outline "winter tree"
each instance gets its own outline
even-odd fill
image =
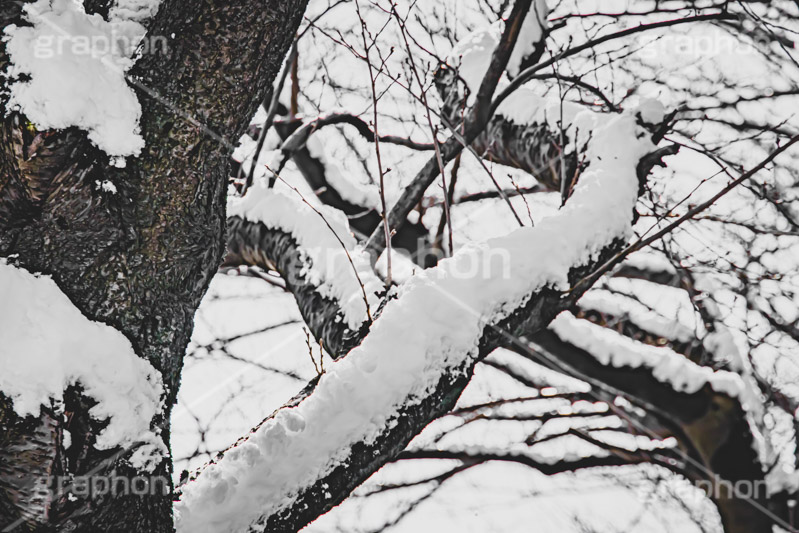
[[[414,2],[387,0],[6,0],[0,5],[3,130],[0,168],[0,531],[236,532],[240,531],[527,530],[539,519],[541,531],[795,531],[799,422],[799,214],[797,2],[497,0]],[[503,496],[508,512],[491,511],[492,491]],[[555,491],[569,512],[547,503]]]

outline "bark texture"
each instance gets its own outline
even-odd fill
[[[15,112],[4,118],[0,135],[0,255],[29,270],[49,274],[86,316],[117,328],[129,338],[136,351],[161,371],[168,392],[166,413],[152,424],[161,426],[167,440],[169,409],[176,397],[183,356],[191,332],[194,313],[224,253],[226,224],[225,207],[230,139],[238,139],[276,75],[305,10],[306,0],[166,0],[150,28],[151,35],[168,37],[168,54],[145,55],[129,74],[143,107],[141,129],[147,145],[140,157],[129,159],[127,169],[110,168],[108,159],[75,130],[38,132]],[[172,532],[171,494],[62,501],[51,498],[43,503],[15,472],[49,472],[56,475],[112,474],[129,476],[137,474],[124,466],[118,453],[98,452],[91,447],[99,425],[88,417],[78,390],[69,405],[76,410],[67,423],[44,414],[40,420],[18,420],[6,404],[0,414],[0,525],[16,522],[22,530]],[[87,453],[66,464],[59,460],[63,428],[79,434]],[[20,5],[6,2],[0,9],[3,25],[19,21]],[[171,466],[166,460],[154,475],[171,476]],[[112,181],[118,193],[103,191],[97,182]],[[108,2],[93,2],[90,7],[102,12]],[[0,67],[8,60],[0,52]]]

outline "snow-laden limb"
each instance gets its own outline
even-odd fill
[[[287,513],[295,501],[333,471],[350,461],[379,461],[353,453],[353,447],[374,444],[398,426],[408,425],[402,410],[423,404],[438,393],[441,385],[456,380],[478,357],[481,340],[487,328],[502,321],[545,289],[568,289],[570,270],[594,262],[607,247],[630,237],[632,213],[640,189],[636,171],[640,159],[654,148],[645,131],[637,126],[633,113],[613,117],[597,131],[587,155],[591,169],[583,175],[571,199],[561,211],[533,228],[522,228],[507,236],[464,248],[437,267],[418,274],[399,289],[397,299],[389,301],[361,345],[322,376],[313,393],[294,408],[281,410],[184,488],[181,501],[176,505],[178,532],[263,530],[278,513]]]
[[[774,460],[774,452],[765,438],[766,430],[764,399],[751,373],[717,370],[697,364],[669,348],[653,346],[631,339],[614,331],[586,320],[578,319],[568,312],[564,312],[551,322],[550,328],[561,340],[589,353],[603,365],[617,368],[646,369],[656,379],[679,393],[694,394],[707,385],[713,391],[736,400],[746,414],[752,435],[754,448],[766,464]]]
[[[484,159],[530,172],[543,186],[556,191],[560,190],[561,174],[565,172],[568,178],[576,174],[578,161],[575,155],[583,149],[600,116],[595,113],[584,113],[585,107],[556,97],[543,97],[530,88],[520,87],[502,102],[482,132],[471,141],[471,148]],[[482,80],[490,66],[492,53],[499,43],[499,25],[494,25],[488,28],[479,29],[458,42],[442,67],[436,73],[436,87],[444,102],[444,115],[453,126],[459,124],[466,107],[473,105]],[[546,15],[538,17],[547,10],[544,2],[535,2],[528,13],[506,70],[511,75],[517,72],[521,61],[541,45]],[[509,82],[505,77],[498,82],[498,90],[506,87]]]
[[[586,107],[557,98],[543,98],[531,89],[523,87],[510,94],[498,107],[495,114],[514,124],[531,126],[535,124],[547,125],[551,131],[573,130],[572,141],[577,141],[577,134],[587,136],[593,129],[597,115],[583,113]],[[457,43],[447,59],[447,67],[459,77],[467,91],[466,106],[472,106],[482,81],[490,67],[493,52],[500,42],[501,29],[498,23],[487,28],[476,30]],[[505,70],[512,76],[517,73],[524,58],[532,54],[544,36],[544,28],[548,12],[545,0],[536,0],[531,7],[522,25],[517,41]],[[643,113],[657,117],[658,110],[663,108],[654,100],[638,109]],[[453,91],[457,93],[460,89],[454,80],[448,78],[444,84],[439,84],[439,89],[443,92]],[[506,87],[509,81],[502,79],[498,85],[498,90]],[[455,118],[460,115],[461,109],[457,106]],[[572,151],[574,147],[563,147],[564,151]],[[580,145],[585,145],[585,138],[581,137]],[[577,120],[588,122],[583,125]]]
[[[411,182],[407,185],[387,216],[389,227],[400,226],[417,204],[443,168],[473,142],[485,129],[492,115],[492,97],[506,69],[522,25],[530,11],[532,0],[519,0],[513,4],[505,26],[497,44],[491,52],[491,59],[486,69],[473,105],[468,111],[462,108],[459,90],[454,92],[454,97],[444,96],[443,118],[459,117],[460,119],[449,125],[453,135],[436,150],[436,156],[429,159]],[[374,258],[378,257],[386,246],[386,232],[375,230],[370,236],[366,246]]]
[[[320,133],[314,128],[320,124],[344,123],[354,125],[357,131],[368,141],[374,141],[374,134],[365,123],[353,115],[334,113],[311,121],[302,125],[295,121],[275,121],[275,129],[286,144],[291,148],[288,154],[320,202],[341,211],[347,215],[352,231],[359,236],[368,236],[381,226],[382,220],[379,207],[379,198],[376,190],[370,191],[363,187],[359,188],[353,180],[346,176],[343,168],[327,153],[321,142],[315,137]],[[392,241],[392,248],[405,250],[421,264],[428,259],[427,254],[422,253],[429,245],[430,238],[428,230],[419,221],[412,221],[407,219],[397,226]],[[397,141],[398,137],[384,136],[380,142]],[[423,148],[421,144],[410,142],[414,147]],[[293,136],[302,130],[306,130],[298,138]],[[422,266],[432,266],[428,262]],[[281,160],[276,157],[278,164]]]
[[[227,253],[223,266],[227,268],[234,267],[259,267],[264,270],[277,272],[283,278],[286,288],[294,297],[303,320],[314,337],[323,344],[324,348],[334,359],[344,355],[360,341],[368,324],[368,316],[364,315],[363,327],[354,330],[349,327],[337,300],[323,295],[319,286],[310,280],[306,266],[308,262],[308,256],[292,235],[280,229],[268,227],[260,222],[252,222],[239,217],[232,217],[228,219],[227,244]]]
[[[273,128],[268,131],[256,165],[254,178],[272,177],[269,169],[279,172],[283,158],[290,157],[303,147],[307,149],[308,153],[322,168],[320,169],[328,186],[332,187],[345,202],[359,207],[363,209],[376,209],[380,204],[377,190],[362,184],[356,184],[345,177],[339,164],[328,156],[322,142],[314,135],[309,135],[300,128],[303,137],[308,137],[303,141],[299,141],[289,150],[284,147],[294,142],[290,135],[284,142]],[[257,149],[257,141],[248,135],[243,135],[240,139],[237,147],[232,156],[234,160],[241,164],[245,173],[249,173],[253,163],[253,159]],[[283,154],[280,149],[285,150]]]
[[[161,410],[162,387],[160,374],[145,360],[137,356],[127,338],[112,327],[87,319],[49,277],[34,275],[24,270],[0,261],[0,299],[3,303],[0,313],[0,392],[12,401],[15,412],[21,417],[39,416],[41,406],[62,400],[64,391],[70,386],[79,384],[84,394],[98,403],[89,411],[96,420],[108,420],[108,425],[97,437],[96,448],[103,449],[146,443],[145,450],[136,456],[144,462],[150,462],[146,456],[154,450],[164,450],[162,440],[150,430],[151,421]]]
[[[646,280],[654,284],[678,288],[686,297],[692,312],[697,312],[697,319],[691,327],[682,326],[683,332],[679,334],[664,323],[662,329],[657,324],[662,319],[650,320],[640,315],[628,315],[632,320],[643,329],[670,339],[685,342],[699,338],[702,343],[702,348],[708,357],[727,366],[734,371],[751,378],[753,370],[744,349],[744,344],[736,339],[732,329],[725,322],[725,317],[718,307],[714,293],[717,289],[717,283],[712,275],[703,274],[687,270],[680,271],[663,256],[652,252],[639,251],[629,255],[614,273],[614,277]],[[590,303],[597,291],[592,291],[585,295],[582,303],[584,307],[600,309]],[[611,297],[603,302],[606,311],[613,313],[611,300],[622,301],[624,297]],[[678,327],[679,322],[674,321],[674,326]]]
[[[5,30],[6,47],[11,63],[6,73],[13,80],[10,84],[9,109],[18,109],[40,130],[77,127],[88,132],[89,139],[111,157],[138,155],[145,144],[138,129],[142,110],[136,94],[127,84],[125,76],[134,63],[132,56],[146,31],[141,23],[157,10],[160,0],[120,0],[112,6],[108,22],[101,15],[87,15],[81,2],[73,0],[39,0],[24,7],[24,16],[30,27],[9,26]]]
[[[372,269],[368,255],[358,247],[357,242],[351,232],[345,216],[337,210],[323,206],[315,210],[308,205],[293,190],[287,193],[269,188],[261,179],[248,192],[244,198],[234,198],[228,204],[228,217],[239,217],[247,221],[263,224],[267,228],[284,232],[293,237],[307,258],[300,273],[309,282],[317,286],[321,294],[336,301],[348,326],[355,331],[368,320],[367,301],[370,310],[376,310],[380,301],[378,295],[384,286]],[[287,280],[290,284],[295,280]]]
[[[628,255],[625,259],[623,265],[643,271],[657,273],[664,273],[676,275],[676,269],[672,263],[663,255],[647,250],[640,250]]]
[[[627,318],[636,326],[645,331],[666,339],[683,343],[688,343],[696,338],[695,331],[682,322],[677,318],[669,318],[664,314],[648,307],[637,300],[605,290],[598,289],[587,292],[579,301],[580,308]]]
[[[564,312],[551,322],[550,327],[559,338],[590,353],[603,364],[615,367],[647,368],[657,380],[672,387],[676,391],[692,395],[707,384],[715,391],[739,400],[743,407],[758,417],[762,417],[762,399],[754,384],[744,379],[737,373],[725,371],[715,371],[708,367],[698,365],[668,348],[648,345],[621,335],[614,331],[586,320],[578,319],[568,312]]]
[[[629,255],[625,259],[614,271],[613,276],[622,278],[641,279],[649,281],[653,283],[674,287],[679,287],[681,282],[680,276],[676,269],[665,257],[646,250],[640,250]]]

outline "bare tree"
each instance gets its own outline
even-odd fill
[[[369,485],[359,499],[422,484],[433,488],[385,523],[395,525],[448,481],[486,463],[509,462],[549,475],[606,467],[651,465],[706,489],[726,532],[794,530],[795,478],[796,457],[772,449],[779,439],[795,439],[796,400],[775,370],[792,362],[796,348],[795,271],[773,258],[797,245],[795,123],[780,102],[796,102],[795,2],[633,2],[625,12],[592,11],[577,2],[518,1],[409,5],[383,1],[326,4],[299,24],[305,3],[180,5],[167,0],[151,23],[151,34],[172,36],[168,56],[143,56],[130,74],[144,107],[141,126],[147,149],[120,171],[76,129],[38,133],[16,112],[8,113],[0,199],[0,253],[18,267],[49,274],[84,314],[126,333],[137,353],[162,373],[167,393],[164,410],[153,422],[166,436],[195,309],[220,262],[228,229],[223,271],[249,274],[291,294],[311,335],[307,347],[337,360],[284,405],[204,467],[184,478],[176,493],[177,531],[297,531],[342,502],[385,464],[438,459],[450,467],[416,481]],[[91,401],[77,387],[66,395],[67,424],[58,405],[46,408],[39,419],[16,417],[11,400],[3,404],[0,462],[0,513],[18,528],[172,530],[172,495],[48,500],[20,477],[112,472],[135,477],[118,450],[101,452],[92,446],[100,427],[90,416]],[[692,27],[712,28],[751,50],[770,73],[772,87],[744,86],[709,67],[664,74],[641,49]],[[480,201],[520,228],[480,248],[460,247],[453,225],[461,208]],[[441,444],[466,428],[510,423],[536,428],[514,449]],[[679,151],[696,153],[716,170],[681,199],[667,192],[669,173],[658,168]],[[693,331],[657,310],[630,280],[679,292],[698,319]],[[475,404],[458,400],[478,370],[502,374],[526,390]],[[379,200],[355,192],[317,143],[335,138],[373,184]],[[389,265],[397,250],[409,253],[419,269],[409,280],[388,288],[373,268],[381,255]],[[353,59],[370,77],[361,87],[328,70],[342,55]],[[578,440],[588,451],[551,461],[536,454],[543,444]],[[237,335],[190,348],[189,357],[214,353],[232,357]],[[411,159],[391,208],[387,210],[386,185],[399,172],[386,162]],[[229,173],[228,158],[260,101],[266,118],[251,125]],[[722,251],[688,248],[690,232],[708,233]],[[750,214],[718,210],[731,198],[755,205]],[[21,3],[3,8],[4,24],[21,21]],[[557,199],[552,216],[541,218],[534,201]],[[646,100],[633,102],[641,93],[664,94],[668,109]],[[749,354],[733,353],[733,332],[749,342]],[[753,102],[769,112],[760,123],[746,109]],[[106,195],[95,183],[111,179],[120,194]],[[474,260],[484,269],[461,277],[458,268]],[[278,69],[294,37],[296,47],[278,80]],[[351,8],[349,26],[329,13]],[[367,105],[342,111],[339,106],[355,97]],[[229,176],[233,185],[227,221],[224,198]],[[470,35],[472,20],[495,24]],[[87,9],[106,15],[108,6],[87,2]],[[744,496],[726,487],[759,487]],[[671,91],[676,79],[687,80],[683,92]],[[287,177],[295,168],[307,187]],[[157,472],[170,474],[172,465],[165,459]]]

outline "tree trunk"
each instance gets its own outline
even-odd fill
[[[144,109],[140,127],[147,144],[140,158],[130,158],[126,169],[110,168],[107,156],[92,146],[81,132],[73,129],[55,132],[35,132],[17,112],[3,119],[0,143],[0,256],[13,258],[15,265],[50,275],[86,317],[114,326],[128,337],[137,353],[161,372],[167,394],[165,410],[153,424],[161,427],[164,440],[169,441],[169,414],[176,397],[185,348],[191,335],[194,313],[223,256],[226,230],[225,201],[231,140],[238,139],[275,76],[303,15],[307,0],[165,0],[149,32],[168,39],[168,53],[143,56],[130,74]],[[41,491],[41,476],[138,475],[120,461],[119,450],[101,452],[91,447],[101,426],[87,415],[88,402],[75,390],[66,394],[69,423],[45,408],[39,420],[20,420],[4,399],[0,405],[0,525],[18,530],[172,532],[171,489],[150,495],[93,496],[76,500]],[[19,21],[19,5],[0,8],[3,25]],[[170,480],[172,464],[166,459],[152,475]],[[67,428],[74,437],[69,451],[63,450],[62,433]],[[98,185],[107,179],[115,185],[117,193],[106,192]],[[7,61],[0,49],[0,67]]]

